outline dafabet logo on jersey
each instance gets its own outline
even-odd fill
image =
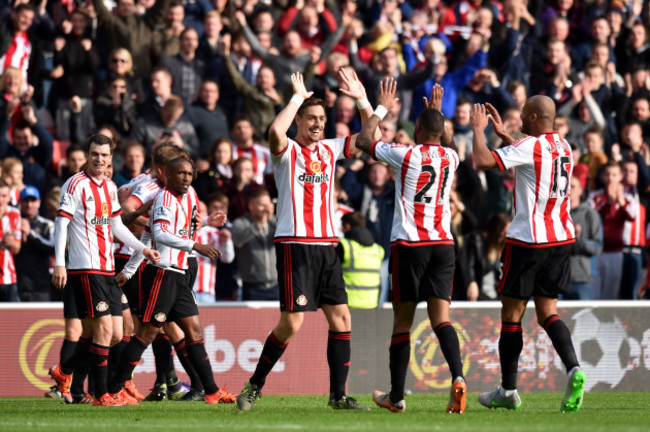
[[[52,384],[52,382],[48,375],[48,366],[55,363],[58,358],[58,352],[60,348],[61,341],[65,334],[64,327],[64,320],[60,319],[44,319],[36,322],[29,327],[22,337],[19,348],[19,362],[21,370],[24,375],[29,382],[40,390],[48,390]]]

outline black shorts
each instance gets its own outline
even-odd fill
[[[63,289],[63,293],[64,319],[79,319],[79,316],[76,299],[73,286],[68,282]]]
[[[323,304],[335,305],[347,304],[348,300],[343,279],[341,265],[333,246],[290,243],[276,243],[278,282],[280,293],[280,310],[285,311],[315,311]]]
[[[189,287],[193,287],[197,277],[198,273],[198,261],[196,256],[190,256],[187,258],[188,268],[186,274],[188,278]]]
[[[455,267],[455,254],[453,245],[445,245],[409,246],[397,244],[391,247],[391,254],[389,264],[391,281],[390,285],[389,300],[395,303],[415,302],[426,301],[432,297],[446,300],[450,302],[453,288],[453,278]]]
[[[141,272],[147,261],[143,260],[142,264],[134,274],[121,288],[127,299],[127,305],[134,314],[138,313],[141,296],[140,290]],[[122,271],[128,260],[123,258],[115,257],[115,264],[116,274]]]
[[[192,289],[187,284],[188,280],[186,274],[171,270],[167,270],[151,265],[147,265],[142,272],[142,288],[143,298],[140,307],[140,317],[142,322],[148,322],[157,327],[161,327],[165,321],[174,321],[180,318],[198,315],[198,307]]]
[[[526,300],[533,296],[540,296],[552,298],[557,298],[560,293],[568,292],[570,284],[570,245],[541,248],[532,248],[506,243],[501,259],[502,275],[497,289],[500,295]]]
[[[67,318],[77,318],[81,319],[90,318],[95,318],[107,315],[121,316],[123,308],[122,298],[123,294],[121,290],[117,284],[113,275],[105,275],[89,273],[81,273],[79,274],[69,274],[65,290],[70,291],[64,294],[64,316]],[[75,304],[69,306],[67,313],[65,304],[71,301]],[[72,315],[76,312],[76,316]]]

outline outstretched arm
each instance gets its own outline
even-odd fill
[[[516,140],[508,134],[505,130],[502,120],[496,108],[489,103],[485,103],[488,113],[488,117],[492,123],[495,132],[502,140],[505,146],[510,145]]]
[[[271,152],[278,154],[282,152],[287,146],[288,141],[286,135],[291,124],[304,100],[312,96],[313,92],[308,92],[305,87],[304,81],[301,73],[297,72],[291,75],[291,82],[294,90],[294,94],[287,105],[276,117],[269,127],[269,144]]]
[[[339,89],[344,94],[356,100],[357,107],[360,113],[362,126],[367,122],[372,115],[372,107],[367,98],[365,88],[359,79],[353,68],[342,68],[339,72],[339,76],[343,84]],[[350,153],[356,157],[361,152],[355,147],[356,135],[353,135],[350,141]],[[377,140],[381,137],[381,131],[377,128],[374,134],[374,139]]]
[[[396,99],[395,96],[397,87],[397,83],[392,77],[380,83],[380,91],[378,99],[378,106],[371,117],[363,126],[361,130],[357,135],[356,140],[356,148],[357,148],[369,154],[372,152],[372,146],[375,141],[374,137],[374,133],[377,129],[379,124],[386,114],[392,107]]]
[[[485,106],[481,104],[474,104],[474,108],[470,116],[470,124],[473,131],[473,149],[474,161],[478,169],[485,170],[492,168],[496,166],[496,160],[488,148],[485,142],[485,130],[488,124],[488,116]]]

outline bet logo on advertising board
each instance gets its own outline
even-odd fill
[[[415,386],[421,389],[445,389],[449,387],[449,369],[446,361],[440,348],[438,339],[434,331],[431,327],[429,320],[425,319],[418,324],[412,334],[411,343],[411,351],[409,367],[417,380]],[[463,374],[467,373],[470,367],[470,355],[469,350],[464,349],[469,342],[469,337],[460,324],[454,322],[453,326],[456,331],[458,336],[463,365]]]
[[[50,366],[58,361],[58,355],[61,341],[65,333],[64,320],[60,319],[44,319],[36,322],[27,329],[21,339],[19,349],[19,362],[21,370],[27,380],[33,385],[41,390],[48,390],[53,383],[47,374]]]

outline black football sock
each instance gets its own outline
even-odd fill
[[[327,356],[330,372],[330,396],[339,401],[346,393],[346,384],[351,362],[351,348],[350,346],[351,332],[337,332],[329,330],[328,335]]]
[[[116,372],[120,362],[122,354],[124,350],[130,341],[130,336],[123,336],[122,340],[110,348],[109,352],[108,365],[108,382],[112,382],[115,372]]]
[[[172,347],[168,337],[165,335],[158,335],[152,343],[152,348],[155,360],[156,372],[156,384],[161,384],[166,383],[166,375],[170,368],[170,362],[172,362]]]
[[[391,379],[390,401],[398,402],[404,399],[404,391],[408,365],[410,357],[410,333],[396,333],[392,335],[389,351],[389,364]]]
[[[88,348],[85,355],[81,356],[78,360],[73,376],[70,390],[71,394],[76,395],[84,394],[84,383],[90,371],[90,351],[89,353],[91,339],[80,338],[79,343],[85,344]],[[90,380],[89,378],[89,394],[90,392]]]
[[[250,380],[251,383],[257,385],[260,389],[265,384],[265,380],[269,373],[280,358],[288,345],[288,342],[284,343],[282,342],[271,332],[266,340],[255,371]]]
[[[502,322],[499,344],[499,350],[502,378],[502,387],[506,390],[514,390],[517,386],[517,373],[519,357],[523,347],[523,340],[521,323],[506,322]]]
[[[59,364],[62,365],[68,361],[74,354],[78,341],[72,341],[65,339],[64,340],[61,347],[60,354],[60,360]]]
[[[199,392],[204,391],[203,386],[199,377],[197,373],[189,359],[187,352],[186,343],[185,339],[181,339],[180,341],[174,344],[174,348],[176,352],[177,356],[183,367],[185,371],[189,377],[191,382],[191,388]]]
[[[554,346],[556,351],[560,357],[568,372],[575,367],[579,367],[579,364],[572,341],[570,331],[559,315],[555,314],[546,318],[543,324],[543,326]]]
[[[453,326],[448,322],[443,322],[437,326],[434,330],[439,341],[442,352],[449,366],[452,377],[452,380],[463,376],[462,369],[462,364],[459,343],[457,334]]]
[[[91,372],[93,376],[96,397],[99,398],[108,392],[107,383],[108,358],[109,356],[109,347],[96,344],[97,343],[92,343],[90,350],[90,358]]]
[[[132,378],[133,371],[139,362],[143,354],[147,347],[147,344],[136,336],[133,336],[124,350],[119,366],[112,381],[109,384],[109,392],[112,394],[119,392],[123,388],[126,381]]]
[[[198,341],[190,342],[185,343],[188,356],[203,385],[206,394],[215,394],[219,389],[214,380],[213,372],[211,366],[207,352],[206,352],[203,339]]]
[[[61,364],[61,371],[65,374],[69,375],[74,373],[78,367],[86,361],[88,361],[89,355],[89,349],[91,345],[92,339],[80,338],[76,345],[74,354],[65,362]]]

